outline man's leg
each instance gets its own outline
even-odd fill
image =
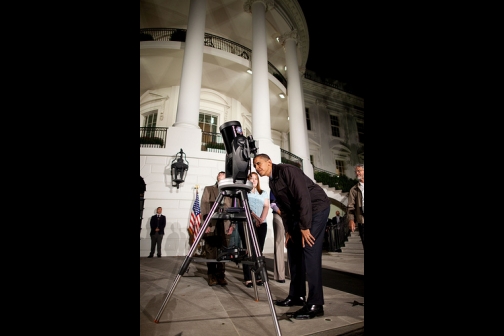
[[[293,229],[292,235],[287,243],[287,253],[291,279],[289,291],[289,296],[294,298],[305,297],[306,295],[306,283],[305,264],[302,245],[301,238],[301,233],[298,226]]]
[[[205,259],[216,259],[217,255],[217,250],[213,243],[214,238],[213,233],[208,233],[205,239],[205,243],[204,247],[205,251]],[[207,262],[207,273],[208,277],[207,281],[209,286],[213,286],[217,285],[216,270],[216,262]]]
[[[258,243],[258,244],[260,251],[261,256],[263,251],[266,237],[267,233],[267,223],[262,223],[260,226],[255,228],[256,236]],[[260,271],[261,270],[256,270],[256,280],[260,280],[264,278],[263,277]],[[262,281],[260,283],[262,286]],[[267,276],[267,271],[266,274]]]
[[[241,221],[237,223],[239,233],[242,244],[242,248],[246,249],[247,247],[247,243],[245,237],[244,227],[245,223]],[[251,281],[251,274],[249,265],[245,264],[242,263],[244,280],[245,282],[250,281]]]
[[[215,232],[214,233],[218,238],[219,246],[216,246],[217,251],[219,249],[228,247],[228,242],[224,222],[223,220],[219,220],[216,224]],[[222,286],[226,286],[227,282],[225,279],[225,263],[221,262],[216,262],[216,280],[218,284]]]
[[[312,247],[305,243],[304,251],[306,275],[308,286],[308,290],[309,296],[306,300],[306,304],[300,309],[292,314],[295,319],[310,319],[317,316],[324,316],[323,305],[324,303],[322,281],[322,253],[324,233],[327,222],[327,217],[329,214],[330,208],[328,208],[312,215],[312,224],[310,230],[311,235],[316,239]]]
[[[363,248],[364,250],[364,224],[358,223],[359,236],[360,236]]]
[[[291,280],[288,297],[283,300],[276,300],[275,304],[279,306],[304,306],[306,293],[305,274],[304,259],[301,244],[301,233],[296,224],[296,226],[292,232],[292,236],[287,243],[287,257],[288,257]]]
[[[150,251],[149,258],[152,258],[154,254],[155,250],[156,243],[156,239],[155,235],[150,235],[151,239],[151,247]]]
[[[156,234],[157,238],[157,256],[160,257],[161,257],[161,251],[162,245],[161,247],[163,236],[165,235],[161,234]]]
[[[285,233],[283,223],[280,215],[275,213],[273,216],[274,245],[274,280],[280,281],[285,280],[285,265],[284,250],[285,242],[284,244],[285,237]]]
[[[308,290],[309,296],[306,301],[308,305],[324,305],[322,278],[322,253],[324,233],[328,215],[329,215],[330,208],[326,208],[326,209],[314,214],[312,218],[312,224],[310,232],[315,238],[315,242],[312,247],[305,243],[304,251],[306,271],[306,275],[308,283]]]
[[[216,274],[217,269],[216,268],[216,264],[219,264],[215,262],[209,262],[207,263],[208,285],[210,286],[214,286],[218,284]]]

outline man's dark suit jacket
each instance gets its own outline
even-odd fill
[[[157,213],[156,215],[152,216],[150,220],[150,226],[151,228],[150,235],[154,235],[156,233],[155,229],[159,227],[160,230],[157,232],[160,234],[164,234],[164,229],[166,225],[166,218],[164,215],[160,215],[159,221]]]

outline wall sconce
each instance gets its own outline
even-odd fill
[[[179,184],[184,182],[187,174],[188,168],[188,161],[185,159],[186,155],[181,148],[179,153],[176,154],[176,158],[172,161],[171,167],[172,185],[177,187],[178,190],[179,188]]]
[[[251,69],[247,69],[246,73],[247,71],[247,73],[252,74],[252,70]]]
[[[283,99],[285,98],[285,95],[282,93],[281,94],[280,92],[279,97]]]

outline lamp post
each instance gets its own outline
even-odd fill
[[[188,161],[185,159],[186,155],[181,148],[179,153],[176,154],[176,158],[172,161],[171,167],[172,185],[177,187],[178,190],[179,188],[179,184],[184,182],[187,174],[188,168]]]

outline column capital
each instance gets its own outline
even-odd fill
[[[263,3],[263,4],[265,7],[265,12],[274,8],[275,5],[274,0],[246,0],[244,7],[245,12],[252,13],[252,9],[251,8],[254,3],[259,2]]]
[[[298,33],[296,29],[292,30],[279,36],[278,39],[282,46],[284,46],[285,42],[287,39],[291,39],[295,40],[297,46],[298,42]]]

